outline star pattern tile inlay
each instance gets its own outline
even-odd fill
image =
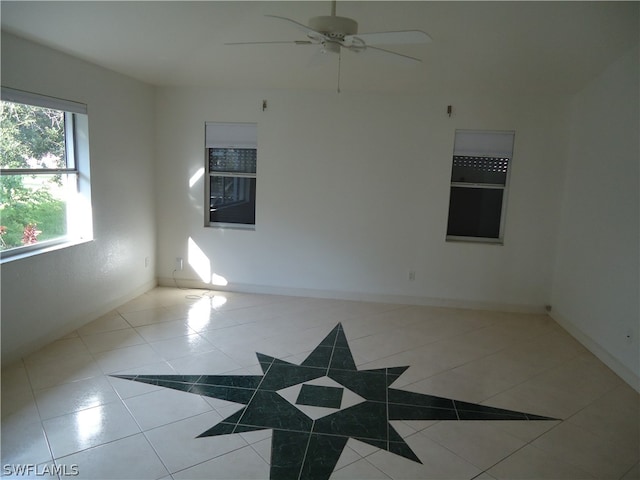
[[[256,353],[264,375],[113,375],[115,377],[150,384],[238,403],[246,406],[197,436],[202,437],[233,434],[266,429],[273,430],[270,465],[270,478],[274,480],[297,479],[328,479],[350,437],[418,463],[422,462],[389,422],[395,420],[557,420],[552,418],[465,402],[447,398],[394,389],[389,387],[409,366],[362,370],[357,369],[341,324],[338,324],[320,343],[300,365]],[[287,391],[296,393],[286,395]]]

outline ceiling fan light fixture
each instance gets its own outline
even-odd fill
[[[340,51],[340,44],[336,42],[330,41],[325,41],[321,42],[321,51],[323,54],[330,53],[339,53]]]

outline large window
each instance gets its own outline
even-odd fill
[[[504,235],[506,201],[509,173],[512,156],[514,132],[471,131],[462,130],[456,132],[451,179],[449,211],[447,233],[447,240],[460,240],[502,243]]]
[[[30,252],[34,253],[61,244],[90,239],[92,234],[88,168],[88,124],[85,105],[10,89],[2,88],[0,128],[0,248],[3,259]]]
[[[257,129],[256,124],[243,123],[206,123],[206,167],[207,175],[206,206],[207,216],[205,220],[208,225],[215,226],[229,226],[241,228],[253,228],[255,224],[256,199]]]

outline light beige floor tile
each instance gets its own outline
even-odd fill
[[[33,397],[25,399],[14,398],[9,402],[5,403],[4,395],[3,394],[2,407],[2,424],[8,423],[6,424],[17,422],[22,424],[35,423],[39,423],[41,420],[37,406],[37,405]]]
[[[41,389],[96,376],[102,375],[102,370],[89,352],[66,357],[57,358],[49,361],[30,364],[25,365],[33,389]]]
[[[457,342],[462,342],[468,345],[472,345],[481,357],[492,354],[507,348],[515,342],[524,340],[518,334],[511,329],[501,326],[492,325],[484,328],[475,330],[455,337],[454,340]]]
[[[90,448],[139,433],[140,429],[128,411],[121,402],[117,402],[86,409],[74,413],[45,420],[43,424],[54,458],[59,458]]]
[[[500,393],[484,402],[498,407],[529,412],[561,419],[567,419],[587,406],[601,396],[621,385],[621,380],[591,355],[579,356],[557,368],[545,372],[512,388]]]
[[[420,433],[416,433],[405,440],[422,463],[418,463],[400,456],[381,450],[367,457],[366,460],[390,477],[396,479],[411,479],[426,478],[449,479],[472,478],[481,473],[480,469]]]
[[[173,307],[168,307],[169,312],[175,312],[179,319],[183,319],[187,321],[189,328],[197,332],[201,332],[208,329],[220,328],[236,324],[236,322],[227,318],[223,314],[218,311],[217,307],[226,302],[226,297],[220,296],[208,297],[202,298],[188,305],[177,305]]]
[[[14,421],[18,419],[25,421],[39,421],[39,417],[34,398],[30,382],[25,368],[21,362],[2,370],[0,394],[1,394],[1,413],[2,419],[13,417]]]
[[[342,468],[336,468],[330,478],[330,479],[353,480],[386,480],[391,478],[378,469],[365,459],[361,459],[353,462]]]
[[[50,361],[62,359],[88,353],[88,351],[85,345],[79,337],[57,340],[24,358],[25,365],[40,364],[50,362]]]
[[[469,379],[469,381],[481,383],[487,386],[490,391],[494,394],[517,385],[535,376],[543,371],[540,367],[529,362],[521,360],[507,352],[503,351],[473,361],[455,368],[452,372],[459,374]]]
[[[212,410],[212,407],[199,396],[185,392],[167,389],[163,389],[123,400],[129,410],[142,429],[145,431],[156,427],[204,413]]]
[[[120,399],[105,376],[97,376],[91,378],[78,381],[59,385],[49,388],[35,391],[35,397],[42,420],[113,402]]]
[[[625,384],[607,393],[568,419],[568,423],[576,425],[613,443],[622,447],[629,446],[640,452],[640,395],[629,386]]]
[[[402,329],[402,330],[383,332],[378,334],[356,339],[350,342],[350,346],[354,351],[359,352],[360,356],[364,362],[369,362],[399,354],[406,351],[426,344],[432,341],[428,335],[409,329]]]
[[[145,434],[166,467],[172,473],[194,466],[246,446],[247,442],[239,435],[229,435],[197,438],[197,436],[220,422],[222,418],[218,413],[211,411],[149,430]]]
[[[525,442],[497,428],[493,424],[498,422],[467,421],[451,422],[443,421],[422,431],[421,433],[483,470],[487,469],[510,455],[524,446]]]
[[[199,333],[203,333],[209,331],[214,331],[219,329],[223,329],[239,325],[238,321],[237,321],[225,313],[210,313],[210,308],[205,305],[206,309],[201,306],[194,305],[194,309],[188,312],[186,319],[188,324],[191,329]]]
[[[166,322],[155,324],[138,327],[136,329],[140,336],[144,338],[148,342],[154,342],[188,335],[197,333],[189,327],[187,320],[172,320]]]
[[[213,375],[226,373],[240,368],[244,366],[217,349],[214,350],[185,357],[169,361],[169,363],[178,373],[187,375],[192,374],[206,374]]]
[[[254,450],[266,463],[270,465],[271,456],[272,436],[271,434],[268,438],[259,441],[252,444],[251,445]]]
[[[136,312],[158,308],[161,308],[165,306],[167,302],[166,298],[163,298],[159,290],[155,289],[119,306],[115,309],[122,314]]]
[[[594,479],[595,477],[584,471],[530,445],[527,445],[487,471],[487,473],[496,478],[502,480],[583,480]]]
[[[493,422],[492,424],[494,428],[504,431],[508,434],[528,443],[534,440],[558,425],[562,421],[529,421],[525,422],[519,421],[506,421]]]
[[[480,403],[502,391],[505,389],[505,384],[499,381],[493,381],[489,378],[485,378],[481,376],[475,377],[464,375],[454,370],[450,370],[438,374],[421,381],[402,387],[403,389],[426,394],[450,398],[463,401],[475,403]]]
[[[119,310],[119,312],[125,319],[130,326],[137,327],[179,319],[179,316],[168,309],[164,307],[155,307],[151,308],[133,311],[125,311]]]
[[[205,338],[216,346],[232,346],[241,345],[245,342],[253,342],[264,339],[269,332],[268,328],[263,325],[246,324],[238,324],[224,328],[212,330],[208,330],[202,333]]]
[[[40,422],[25,422],[18,418],[16,419],[11,418],[9,419],[3,419],[1,429],[1,446],[0,451],[2,464],[38,464],[52,461],[51,453],[42,426]]]
[[[163,358],[167,360],[172,360],[191,355],[203,353],[215,350],[215,347],[202,336],[198,334],[193,334],[182,336],[154,342],[150,343],[151,347]]]
[[[24,385],[29,386],[29,382],[28,375],[22,360],[6,365],[2,366],[0,381],[3,389],[11,387]]]
[[[476,349],[463,343],[444,340],[432,343],[375,361],[365,363],[360,367],[368,369],[398,366],[410,366],[393,384],[393,388],[404,388],[409,385],[464,364],[478,357],[478,353]]]
[[[143,344],[133,346],[120,348],[104,352],[94,354],[96,361],[104,373],[108,374],[124,370],[125,369],[130,369],[161,362],[164,359],[159,355],[147,344]]]
[[[269,465],[253,450],[251,445],[222,456],[211,460],[173,474],[174,479],[179,480],[195,480],[199,479],[210,480],[212,476],[212,472],[216,472],[215,475],[226,480],[245,480],[258,479],[263,480],[269,477]]]
[[[83,336],[117,330],[131,328],[128,322],[115,310],[81,327],[77,331],[81,337]]]
[[[99,353],[126,347],[144,344],[146,340],[131,327],[121,329],[82,336],[83,341],[91,353]]]
[[[536,368],[538,372],[543,372],[558,367],[582,354],[586,354],[586,349],[564,331],[553,331],[526,341],[518,343],[517,346],[510,346],[502,353],[508,361],[516,362],[519,364],[526,364]]]
[[[604,438],[594,435],[580,427],[564,422],[535,440],[531,445],[558,459],[575,466],[589,473],[598,478],[619,478],[637,462],[639,453],[637,445],[614,444]]]
[[[58,461],[69,465],[76,464],[80,473],[73,478],[82,479],[107,480],[115,479],[124,480],[154,480],[166,476],[168,472],[143,434],[138,434],[101,445],[62,458]]]
[[[217,341],[216,350],[222,352],[239,365],[247,367],[259,364],[256,354],[259,353],[283,359],[291,355],[287,350],[283,350],[284,346],[281,342],[273,339],[267,339],[263,338],[258,340],[250,339],[245,342],[231,343]],[[212,338],[206,334],[205,334],[206,338]]]

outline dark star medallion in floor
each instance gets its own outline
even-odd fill
[[[114,375],[117,377],[243,404],[243,408],[197,436],[202,437],[224,435],[266,429],[273,429],[270,468],[270,478],[274,480],[295,479],[328,479],[350,437],[416,462],[420,460],[389,422],[395,420],[556,420],[551,418],[390,388],[392,384],[409,366],[364,370],[357,370],[341,324],[338,324],[320,343],[300,365],[256,353],[264,375]]]

